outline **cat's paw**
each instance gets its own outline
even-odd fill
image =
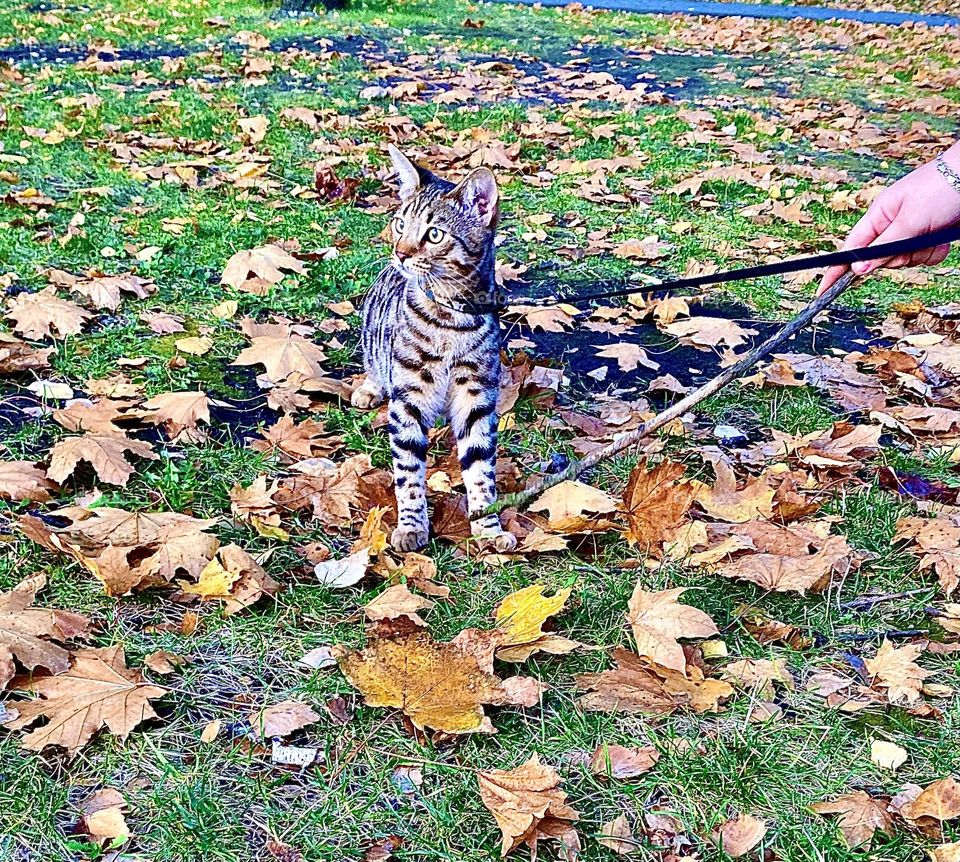
[[[475,540],[482,544],[492,546],[498,553],[508,553],[512,551],[516,548],[517,542],[516,536],[509,532],[502,529],[502,527],[497,527],[478,530],[475,530],[473,534]]]
[[[375,408],[384,402],[384,392],[368,379],[351,393],[351,405],[356,408],[366,410]]]
[[[394,549],[400,552],[407,552],[420,550],[427,544],[429,537],[429,532],[426,527],[420,528],[399,527],[393,530],[391,537],[391,544]]]
[[[514,550],[517,544],[517,538],[511,533],[503,530],[500,534],[493,536],[491,540],[494,547],[499,553],[508,553]]]

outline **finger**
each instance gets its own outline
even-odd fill
[[[824,273],[817,291],[818,296],[822,294],[827,290],[847,271],[848,267],[844,265],[829,267]]]
[[[908,266],[935,265],[943,261],[949,253],[950,249],[950,244],[941,244],[933,248],[919,251],[911,255],[907,265]]]
[[[842,246],[843,250],[867,247],[890,225],[891,219],[882,208],[874,203],[850,231]],[[818,295],[822,294],[846,272],[849,267],[844,265],[827,268],[821,280]],[[859,274],[863,274],[859,268],[864,264],[854,264],[852,268]]]

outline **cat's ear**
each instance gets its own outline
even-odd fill
[[[424,183],[424,179],[427,172],[420,168],[411,161],[396,147],[392,144],[388,144],[388,150],[393,166],[399,180],[399,196],[402,201],[407,201],[417,192]]]
[[[482,167],[474,170],[457,185],[449,194],[453,198],[458,201],[463,208],[473,213],[485,226],[492,227],[496,225],[499,213],[498,208],[498,190],[496,180],[492,172],[488,168]]]

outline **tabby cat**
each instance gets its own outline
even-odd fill
[[[425,482],[428,431],[442,413],[448,416],[456,440],[474,536],[490,540],[500,552],[514,548],[516,537],[502,529],[497,515],[477,516],[496,498],[495,477],[500,351],[500,332],[497,314],[489,309],[495,289],[494,235],[498,216],[498,190],[494,176],[487,168],[477,168],[456,185],[413,163],[391,144],[389,151],[399,182],[400,206],[392,221],[393,250],[390,264],[379,275],[365,298],[362,343],[367,380],[352,394],[353,406],[372,409],[388,399],[388,429],[393,459],[399,523],[390,540],[395,549],[408,552],[425,546],[429,535]]]

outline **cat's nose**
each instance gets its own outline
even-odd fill
[[[407,260],[411,256],[411,252],[397,248],[394,252],[397,258],[401,263]]]

